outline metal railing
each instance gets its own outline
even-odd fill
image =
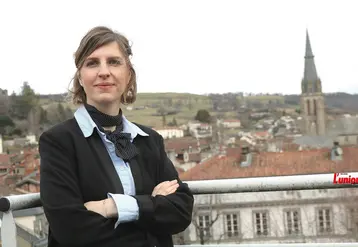
[[[205,194],[239,193],[242,192],[260,192],[277,191],[300,190],[325,189],[350,188],[358,188],[358,181],[352,184],[348,183],[334,183],[334,173],[326,174],[299,175],[287,176],[255,177],[247,178],[227,179],[209,180],[189,181],[187,182],[194,195]],[[2,247],[16,247],[16,224],[12,212],[18,210],[41,206],[40,193],[33,193],[21,195],[13,195],[0,198],[0,212],[3,212],[1,232]],[[358,243],[312,243],[284,244],[251,244],[229,245],[222,244],[209,246],[225,246],[230,247],[238,246],[243,247],[248,246],[252,247],[287,246],[293,247],[300,246],[323,246],[327,247],[340,246],[358,246]],[[349,172],[348,174],[352,177],[358,178],[358,172]],[[190,245],[190,247],[194,247],[197,245]]]

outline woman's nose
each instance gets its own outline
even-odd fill
[[[108,67],[105,63],[104,65],[101,65],[99,69],[98,76],[102,78],[108,78],[110,76],[110,72]]]

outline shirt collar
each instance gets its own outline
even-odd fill
[[[75,111],[74,116],[83,134],[86,138],[92,135],[94,129],[97,129],[98,132],[101,132],[89,114],[83,104]],[[137,135],[146,136],[150,136],[142,130],[137,126],[126,119],[124,115],[122,115],[123,126],[123,130],[122,132],[131,134],[131,139],[133,140]]]

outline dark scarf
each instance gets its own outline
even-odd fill
[[[116,149],[115,151],[116,155],[122,159],[127,162],[138,154],[135,145],[131,141],[131,133],[122,133],[123,130],[122,111],[120,108],[119,114],[115,116],[111,116],[103,113],[98,110],[93,106],[85,103],[85,107],[91,117],[96,124],[99,129],[106,134],[107,139],[114,143]],[[112,132],[104,129],[103,127],[112,127],[116,125],[116,129]]]

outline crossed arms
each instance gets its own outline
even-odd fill
[[[41,198],[45,213],[50,225],[52,234],[56,240],[62,244],[75,245],[84,245],[99,242],[110,237],[113,234],[114,228],[113,220],[109,219],[117,216],[117,211],[113,199],[109,198],[104,201],[90,202],[83,201],[77,177],[75,160],[70,157],[71,149],[66,147],[66,138],[55,132],[44,132],[41,136],[39,142],[39,149],[41,160]],[[187,185],[181,182],[173,165],[165,154],[163,139],[161,137],[158,144],[160,149],[162,163],[160,164],[161,174],[159,181],[166,183],[158,185],[153,191],[152,195],[141,195],[133,196],[137,203],[138,207],[138,219],[135,219],[135,223],[152,234],[175,234],[185,230],[187,226],[191,223],[191,217],[193,206],[193,197]],[[173,181],[170,185],[167,181]],[[173,180],[177,180],[177,184]]]

